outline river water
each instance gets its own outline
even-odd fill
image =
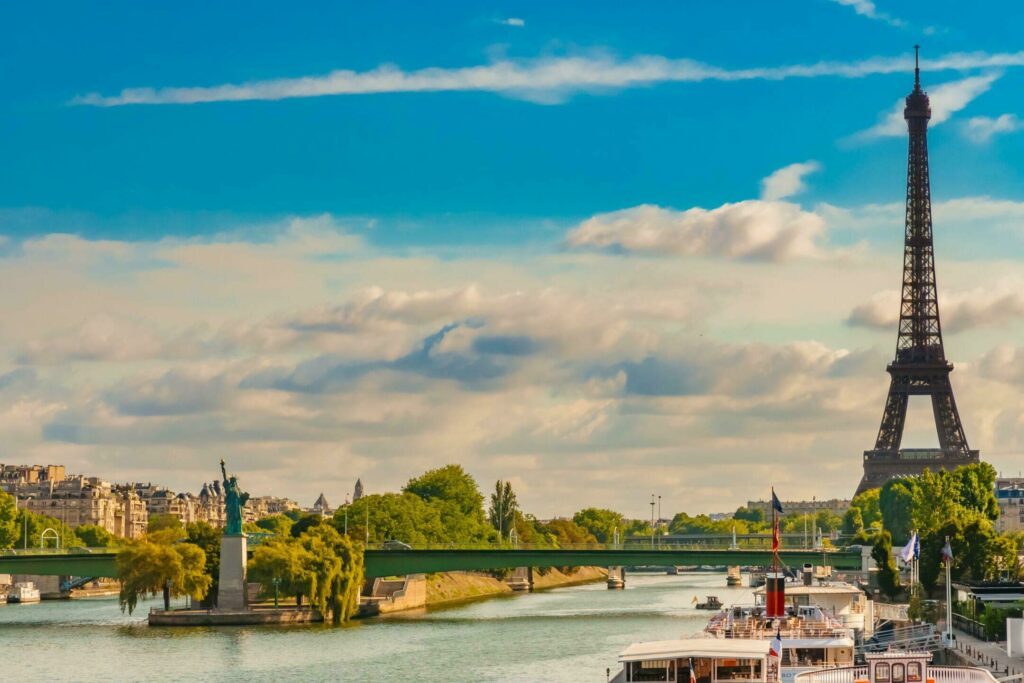
[[[0,681],[287,681],[430,682],[604,682],[606,667],[616,671],[616,655],[632,642],[673,638],[700,631],[710,613],[693,609],[692,600],[716,594],[726,603],[752,603],[750,588],[725,588],[725,574],[695,573],[676,576],[630,574],[624,591],[608,591],[603,583],[519,595],[357,622],[338,629],[321,625],[284,627],[150,628],[143,622],[150,603],[142,604],[134,616],[121,615],[116,599],[95,599],[0,606]]]

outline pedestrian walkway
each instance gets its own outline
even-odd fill
[[[953,651],[973,665],[989,669],[999,679],[1013,676],[1024,675],[1024,657],[1015,656],[1011,657],[1006,653],[1005,642],[986,642],[960,631],[955,630],[956,639]]]

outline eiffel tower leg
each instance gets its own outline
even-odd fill
[[[876,450],[896,451],[900,448],[905,422],[909,396],[905,393],[896,391],[895,382],[891,382],[889,391],[875,447]]]
[[[932,394],[933,409],[940,448],[944,451],[967,455],[969,449],[949,381],[947,376],[943,385]]]

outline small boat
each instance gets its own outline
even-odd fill
[[[35,603],[41,600],[40,592],[35,586],[34,582],[18,582],[12,586],[7,596],[7,601],[14,603]]]
[[[738,586],[742,585],[742,578],[740,566],[729,566],[727,569],[726,585],[730,587]]]
[[[717,596],[711,595],[712,596],[707,596],[705,602],[698,603],[696,606],[697,609],[706,610],[718,610],[722,608],[723,604]]]

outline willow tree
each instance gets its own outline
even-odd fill
[[[136,607],[140,597],[147,594],[154,595],[162,591],[165,610],[170,610],[170,597],[187,595],[198,601],[203,599],[210,587],[212,580],[205,570],[206,558],[202,549],[190,543],[173,543],[157,542],[147,537],[139,540],[126,543],[117,554],[116,561],[118,578],[121,583],[119,602],[121,609],[131,614]]]
[[[268,586],[276,580],[282,594],[296,596],[300,605],[302,596],[307,596],[312,607],[336,624],[344,623],[357,612],[364,579],[363,545],[340,534],[330,525],[318,525],[309,528],[297,538],[283,538],[273,539],[258,547],[248,565],[249,578]]]

